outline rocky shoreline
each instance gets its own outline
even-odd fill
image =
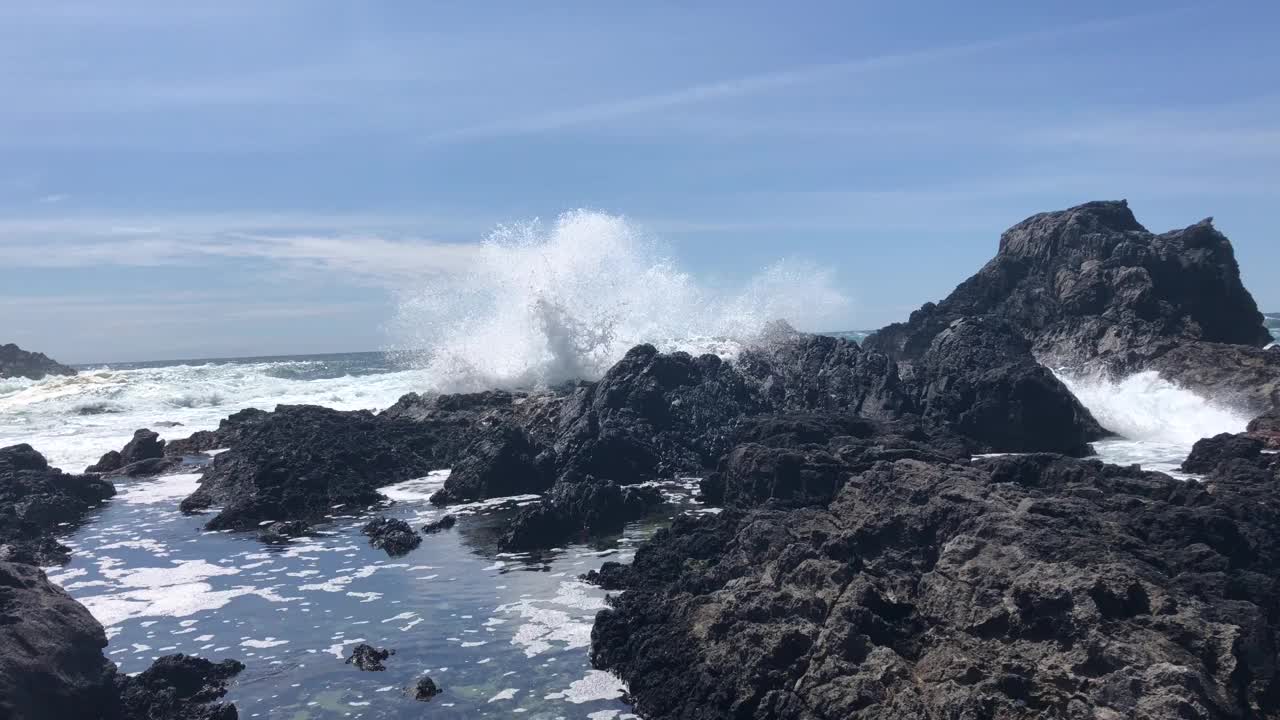
[[[200,488],[180,503],[184,513],[210,513],[207,529],[259,532],[263,543],[289,542],[337,506],[366,507],[384,500],[378,488],[447,467],[454,470],[432,501],[441,506],[526,493],[543,496],[516,514],[500,543],[508,550],[533,550],[615,531],[663,502],[649,480],[694,476],[714,514],[679,517],[640,548],[631,566],[608,563],[590,579],[621,594],[596,618],[591,660],[627,681],[638,713],[647,718],[1258,718],[1280,714],[1280,556],[1280,421],[1280,359],[1226,240],[1208,221],[1158,236],[1143,229],[1124,202],[1101,202],[1032,217],[1005,232],[995,258],[948,297],[858,343],[777,327],[733,362],[637,345],[598,380],[540,391],[406,397],[380,413],[288,405],[233,414],[217,429],[166,442],[148,429],[77,476],[53,469],[27,445],[0,449],[0,561],[0,614],[15,621],[0,624],[0,673],[43,683],[49,698],[20,693],[0,708],[18,717],[90,717],[67,709],[92,697],[109,717],[236,717],[235,708],[218,701],[239,666],[169,656],[136,678],[119,679],[104,657],[102,627],[32,565],[66,561],[54,533],[115,493],[109,478],[169,472],[203,453]],[[1183,468],[1204,478],[1189,481],[1080,458],[1109,433],[1046,365],[1111,375],[1151,369],[1195,391],[1247,405],[1258,417],[1243,434],[1202,440]],[[380,519],[364,528],[372,544],[394,556],[412,551],[440,529]],[[39,642],[37,657],[8,649]]]
[[[0,345],[0,379],[20,377],[38,381],[50,375],[72,376],[77,374],[76,369],[61,364],[39,352],[25,351],[14,343]]]

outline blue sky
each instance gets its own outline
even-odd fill
[[[782,257],[806,259],[831,270],[851,303],[837,325],[877,327],[943,295],[992,256],[1000,231],[1030,214],[1094,199],[1127,198],[1146,227],[1159,232],[1211,216],[1235,244],[1247,283],[1265,309],[1280,309],[1280,84],[1280,4],[1266,2],[1177,5],[1162,2],[980,3],[530,3],[302,2],[64,3],[48,1],[0,4],[0,336],[71,362],[370,349],[380,347],[399,294],[433,272],[450,272],[494,225],[586,207],[623,215],[663,242],[686,271],[731,284]]]

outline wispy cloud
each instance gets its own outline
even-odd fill
[[[1171,10],[1080,23],[1052,29],[1026,32],[993,39],[847,60],[742,76],[716,82],[694,85],[667,92],[586,104],[428,134],[422,141],[429,144],[531,134],[600,123],[627,117],[778,91],[798,86],[826,83],[859,75],[932,64],[1001,49],[1006,49],[1088,33],[1108,31],[1186,11],[1180,8]]]

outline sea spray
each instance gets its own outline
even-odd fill
[[[581,210],[567,213],[548,225],[537,222],[501,227],[477,247],[473,262],[463,270],[422,277],[422,286],[403,298],[391,327],[400,358],[423,370],[430,390],[461,391],[500,387],[548,385],[567,380],[597,378],[633,345],[649,341],[665,351],[713,352],[729,356],[756,337],[770,321],[783,318],[804,329],[828,325],[847,308],[847,299],[833,287],[831,272],[798,262],[778,262],[733,291],[713,289],[697,281],[663,253],[655,242],[625,218],[598,212]]]
[[[1103,427],[1117,434],[1118,438],[1095,443],[1095,449],[1104,460],[1119,464],[1137,463],[1148,469],[1175,473],[1197,440],[1226,432],[1235,433],[1244,431],[1250,418],[1248,413],[1213,401],[1163,378],[1155,370],[1132,374],[1122,379],[1110,379],[1102,375],[1059,372],[1058,376],[1091,412]]]

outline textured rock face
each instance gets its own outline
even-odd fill
[[[87,467],[84,472],[124,475],[134,477],[157,474],[173,467],[180,461],[176,458],[166,458],[166,441],[160,438],[157,433],[148,429],[140,429],[135,431],[132,439],[119,451],[109,451],[95,464]]]
[[[968,464],[899,460],[851,477],[828,508],[728,510],[717,516],[681,519],[639,549],[632,568],[608,567],[605,582],[628,589],[596,618],[592,661],[626,679],[641,715],[652,718],[782,718],[1238,718],[1271,717],[1280,707],[1276,627],[1280,546],[1280,479],[1208,485],[1058,456],[1034,455],[988,459]]]
[[[42,571],[31,565],[0,561],[0,717],[27,720],[233,720],[238,716],[233,705],[215,702],[225,694],[227,681],[244,667],[235,660],[218,664],[179,655],[163,657],[137,676],[122,676],[101,653],[108,643],[103,629],[87,610],[48,580]]]
[[[217,456],[207,469],[199,489],[181,503],[183,511],[194,512],[217,504],[224,507],[207,525],[212,529],[255,529],[263,520],[318,520],[335,504],[367,505],[383,498],[375,488],[422,475],[438,467],[436,438],[412,421],[382,420],[365,411],[343,412],[312,406],[279,406],[230,450]]]
[[[495,426],[476,429],[478,437],[462,453],[447,479],[444,487],[431,498],[433,503],[442,504],[479,500],[486,498],[542,492],[555,481],[553,458],[535,447],[524,430],[503,421]]]
[[[891,325],[868,337],[863,347],[911,363],[922,357],[936,335],[961,316],[997,315],[1007,320],[1032,342],[1036,356],[1060,365],[1094,364],[1125,372],[1149,367],[1153,358],[1190,343],[1203,342],[1260,348],[1271,341],[1253,298],[1242,284],[1231,243],[1206,220],[1184,229],[1156,235],[1144,230],[1123,201],[1090,203],[1067,210],[1033,216],[1003,233],[997,256],[940,303],[923,305],[906,323]],[[1172,363],[1159,368],[1178,380],[1213,382],[1207,389],[1227,389],[1226,378],[1199,377]],[[1247,384],[1237,378],[1230,383],[1243,387]],[[1279,363],[1267,371],[1274,377]]]
[[[517,551],[549,547],[569,541],[582,540],[589,536],[621,531],[626,522],[640,518],[649,510],[662,502],[661,493],[652,487],[620,486],[609,480],[600,480],[589,476],[583,479],[565,480],[556,484],[543,500],[521,510],[500,542],[505,549]]]
[[[60,364],[41,353],[24,351],[15,344],[0,345],[0,378],[23,377],[34,380],[39,380],[49,375],[58,375],[69,376],[78,374],[75,369]]]
[[[170,441],[166,444],[165,453],[171,456],[178,456],[205,452],[211,450],[229,448],[237,444],[241,438],[263,423],[271,415],[266,411],[254,408],[249,408],[236,412],[220,421],[218,429],[213,431],[197,431],[187,438]]]
[[[385,551],[389,556],[396,557],[402,556],[417,548],[421,543],[422,538],[404,520],[384,518],[376,518],[362,527],[362,533],[369,537],[371,546]]]
[[[935,337],[917,367],[918,402],[927,423],[945,427],[982,445],[985,451],[1021,452],[1048,451],[1076,455],[1088,454],[1088,443],[1107,435],[1088,411],[1048,369],[1035,362],[1028,344],[1009,323],[995,316],[957,319]]]
[[[114,667],[101,653],[107,642],[104,630],[86,609],[48,581],[43,572],[30,565],[0,562],[0,717],[32,719],[39,718],[98,718],[99,709],[110,706],[114,697],[113,685]]]
[[[0,559],[47,565],[66,562],[69,550],[54,539],[53,534],[61,523],[78,523],[89,509],[98,505],[115,494],[115,486],[95,476],[71,475],[49,466],[45,458],[27,444],[0,448]]]
[[[1249,435],[1262,441],[1268,449],[1280,450],[1280,402],[1278,407],[1252,420],[1246,429]]]

